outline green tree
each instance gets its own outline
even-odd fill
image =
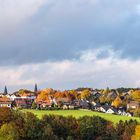
[[[59,136],[57,137],[62,138],[66,139],[68,136],[72,136],[74,139],[78,139],[79,135],[79,126],[77,120],[73,117],[72,116],[66,117],[55,115],[45,115],[42,120],[42,124],[44,124],[44,126],[48,125],[48,123],[51,127],[54,133],[54,135]]]
[[[26,139],[32,140],[39,139],[41,136],[40,132],[41,128],[40,122],[38,118],[33,114],[29,112],[27,112],[24,117],[25,122],[24,126],[25,126]]]
[[[32,109],[36,109],[37,107],[37,105],[34,101],[32,104]]]
[[[0,140],[19,140],[19,135],[16,129],[15,128],[15,123],[11,122],[12,123],[7,123],[3,125],[2,126],[0,130]]]
[[[78,119],[80,130],[80,132],[81,140],[91,140],[95,139],[99,137],[104,137],[106,134],[106,129],[108,121],[105,120],[100,117],[93,117],[86,116],[82,117]]]

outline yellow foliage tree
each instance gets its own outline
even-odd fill
[[[118,95],[116,98],[112,103],[113,106],[117,108],[121,106],[122,105],[122,101]]]
[[[78,94],[75,90],[71,90],[70,93],[71,94],[75,97],[74,98],[78,99]]]
[[[135,135],[132,136],[131,140],[140,140],[140,125],[137,125],[135,131]]]
[[[102,93],[106,95],[110,92],[110,89],[108,87],[104,90],[103,91]]]
[[[140,90],[135,90],[137,91],[132,91],[131,93],[131,97],[133,100],[140,101]]]
[[[89,97],[91,95],[89,90],[87,89],[86,89],[82,91],[81,95],[81,99],[85,99]]]

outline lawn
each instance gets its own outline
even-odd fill
[[[120,121],[120,120],[124,121],[126,120],[135,119],[139,122],[140,122],[140,118],[132,117],[123,116],[110,114],[103,113],[97,112],[86,110],[62,110],[54,111],[36,110],[25,109],[21,111],[26,112],[31,112],[37,116],[37,117],[42,118],[43,115],[52,114],[67,116],[71,116],[70,115],[75,117],[78,118],[86,115],[89,116],[99,116],[107,120],[109,120],[113,122],[114,123],[116,123]]]

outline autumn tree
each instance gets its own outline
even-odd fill
[[[7,123],[13,120],[14,120],[14,115],[12,110],[8,108],[4,107],[3,107],[1,108],[0,109],[0,126],[5,123]]]
[[[70,94],[74,96],[75,99],[79,99],[79,95],[78,94],[75,90],[71,90],[70,93]]]
[[[140,140],[140,125],[137,125],[135,131],[135,135],[132,136],[131,140]]]
[[[57,91],[54,96],[55,96],[56,99],[65,98],[69,99],[67,100],[71,100],[75,99],[75,95],[72,93],[68,91],[64,91],[60,92],[62,91]]]
[[[89,90],[87,89],[86,89],[82,91],[81,95],[81,99],[88,99],[86,98],[90,97],[91,94]]]
[[[15,123],[11,122],[12,123],[7,123],[3,124],[0,130],[0,140],[19,140],[19,135],[16,129],[15,128]]]
[[[43,101],[41,100],[45,101],[48,100],[52,95],[53,97],[53,95],[55,91],[53,89],[49,88],[47,89],[45,89],[41,91],[40,92],[36,100],[39,101]]]
[[[100,96],[99,99],[100,103],[102,104],[109,103],[107,104],[111,103],[111,99],[109,97],[105,96]]]
[[[117,108],[121,106],[122,105],[122,101],[118,95],[116,98],[112,103],[113,106]]]
[[[107,95],[110,91],[109,87],[108,86],[105,90],[104,89],[102,93],[105,95]]]
[[[131,97],[133,100],[140,101],[140,90],[135,90],[137,91],[132,91],[131,93]]]

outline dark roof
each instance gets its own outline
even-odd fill
[[[100,107],[104,108],[106,111],[110,108],[112,107],[108,105],[104,105]]]

